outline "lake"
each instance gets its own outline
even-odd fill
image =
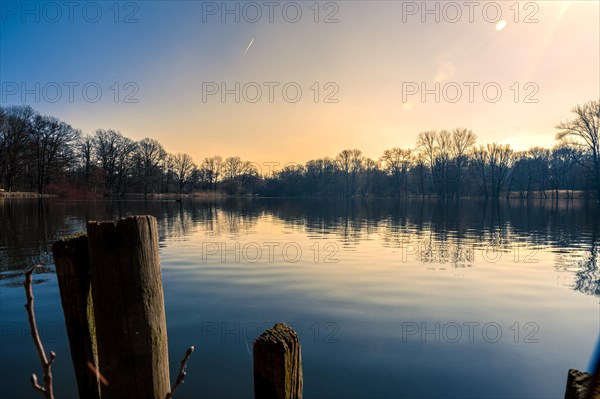
[[[76,397],[76,388],[50,247],[57,238],[85,229],[87,220],[108,220],[138,214],[153,214],[158,220],[172,380],[187,346],[196,345],[185,384],[179,388],[176,398],[253,397],[251,341],[277,321],[285,321],[299,333],[302,347],[305,398],[433,398],[562,398],[569,367],[588,371],[599,329],[599,275],[600,213],[597,203],[573,202],[469,201],[373,200],[229,199],[209,202],[81,201],[47,199],[43,200],[0,200],[0,376],[0,397],[38,398],[28,382],[31,372],[42,373],[28,327],[24,306],[23,273],[30,265],[41,264],[45,269],[34,275],[37,319],[46,350],[59,354],[53,367],[56,397]]]

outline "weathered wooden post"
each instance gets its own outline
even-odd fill
[[[600,386],[597,385],[597,381],[594,381],[594,375],[574,369],[569,369],[564,399],[596,399],[600,398]]]
[[[88,239],[90,270],[100,374],[107,380],[108,385],[101,384],[101,399],[144,398],[164,399],[170,390],[165,309],[159,258],[157,223],[153,216],[134,216],[114,222],[88,222]]]
[[[254,371],[254,388],[255,398],[266,399],[291,399],[302,398],[303,383],[301,357],[301,351],[298,337],[295,331],[284,323],[277,323],[271,329],[267,330],[256,339],[253,345]]]
[[[56,267],[57,276],[72,360],[77,381],[79,397],[84,398],[96,399],[100,397],[100,388],[97,376],[89,371],[88,364],[97,365],[98,361],[95,343],[95,329],[89,272],[88,242],[85,233],[64,238],[54,243],[52,249]]]

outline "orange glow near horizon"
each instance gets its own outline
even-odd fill
[[[99,128],[114,128],[136,141],[148,136],[161,142],[169,153],[188,152],[198,164],[209,155],[237,156],[255,162],[303,163],[311,159],[336,156],[344,148],[360,148],[365,156],[378,160],[384,150],[393,147],[414,147],[418,132],[465,127],[477,133],[479,145],[491,142],[509,143],[518,151],[537,145],[552,147],[555,143],[556,124],[571,117],[570,108],[599,97],[599,2],[578,1],[519,2],[518,11],[503,2],[502,17],[489,23],[478,10],[471,24],[465,13],[459,22],[447,22],[448,14],[437,24],[430,15],[424,24],[419,14],[405,16],[402,2],[340,2],[335,24],[316,23],[308,16],[297,23],[216,23],[210,26],[203,25],[195,11],[180,11],[160,2],[144,5],[146,16],[156,12],[156,23],[179,23],[162,43],[153,44],[158,50],[138,59],[124,72],[108,66],[103,82],[118,79],[137,82],[139,103],[49,103],[31,104],[41,112],[55,115],[90,134]],[[222,102],[221,93],[206,95],[206,84],[226,85],[229,90],[240,84],[237,94],[227,94]],[[282,88],[287,84],[297,85],[303,91],[299,102],[286,101]],[[143,41],[131,42],[135,48],[123,47],[122,51],[132,51],[150,46]],[[253,104],[255,93],[252,81],[262,88],[262,98]],[[268,82],[277,82],[272,103],[269,99]],[[161,20],[161,14],[176,13],[178,20]],[[126,42],[136,31],[130,30],[122,33]],[[502,92],[497,102],[493,98],[498,87]],[[8,78],[18,80],[15,70]],[[471,87],[475,98],[469,101]],[[190,21],[182,21],[189,13]]]

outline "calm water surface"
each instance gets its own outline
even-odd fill
[[[599,290],[598,253],[600,222],[598,204],[537,202],[479,202],[391,201],[225,200],[218,202],[71,201],[53,200],[0,201],[0,398],[39,397],[29,386],[28,375],[41,372],[28,329],[24,308],[23,271],[32,264],[43,264],[44,271],[35,275],[36,312],[46,348],[59,354],[54,367],[56,397],[76,397],[76,390],[50,246],[60,236],[84,230],[87,221],[112,219],[137,214],[152,214],[158,218],[172,378],[186,347],[193,344],[197,349],[189,364],[187,382],[178,390],[177,398],[252,397],[252,341],[262,330],[281,320],[293,326],[301,336],[306,397],[341,398],[398,397],[439,398],[562,398],[568,368],[587,369],[599,334]]]

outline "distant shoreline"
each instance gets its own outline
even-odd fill
[[[349,197],[333,196],[272,196],[250,195],[237,195],[227,194],[220,192],[199,192],[179,194],[171,193],[148,193],[150,194],[136,193],[115,194],[107,195],[80,196],[52,194],[41,194],[33,192],[12,192],[0,191],[0,199],[24,199],[47,198],[88,199],[101,199],[114,200],[123,199],[156,200],[170,200],[197,199],[212,200],[216,199],[241,198],[255,199],[266,198],[299,198],[303,199],[312,198],[319,199],[330,198],[359,200],[382,199],[412,200],[425,199],[430,200],[434,199],[439,200],[485,200],[485,196],[465,196],[457,198],[452,197],[444,198],[433,195],[421,196],[412,194],[407,196],[403,196],[399,198],[387,196],[353,196]],[[543,192],[539,191],[531,191],[529,194],[520,192],[512,192],[507,199],[505,192],[497,199],[501,200],[557,200],[556,193],[547,189],[545,197]],[[583,191],[573,191],[559,190],[558,197],[559,200],[592,200],[596,198],[592,197],[586,197]],[[487,200],[493,200],[491,197]]]
[[[41,194],[33,192],[12,192],[0,191],[0,199],[8,198],[12,199],[29,198],[47,198],[58,197],[58,195],[52,194]]]

